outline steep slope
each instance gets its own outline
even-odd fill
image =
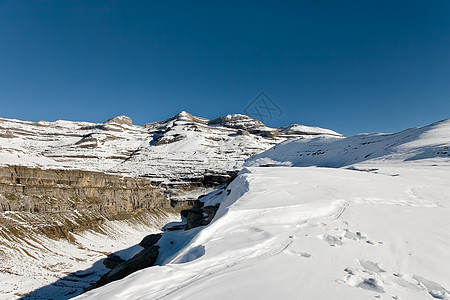
[[[60,279],[56,294],[60,295],[80,292],[108,270],[100,262],[91,268],[92,264],[103,258],[110,253],[127,247],[137,242],[150,232],[158,232],[165,223],[179,219],[179,212],[173,209],[161,190],[153,186],[147,178],[129,178],[101,173],[70,169],[65,170],[32,168],[23,166],[0,167],[0,281],[0,298],[14,299]],[[89,271],[69,274],[84,269]]]
[[[0,234],[0,299],[18,299],[40,288],[44,296],[40,297],[30,297],[30,299],[67,299],[79,294],[109,270],[102,262],[111,253],[115,253],[123,259],[128,259],[143,248],[136,245],[148,234],[159,232],[161,227],[168,222],[178,219],[179,213],[165,209],[150,211],[142,212],[133,219],[111,220],[104,219],[99,223],[97,219],[91,220],[81,213],[47,215],[47,218],[63,227],[69,224],[74,227],[80,225],[86,227],[88,220],[92,222],[91,227],[97,229],[79,230],[71,232],[66,229],[66,234],[70,235],[70,240],[54,238],[60,234],[56,231],[49,235],[50,226],[38,215],[30,213],[19,213],[12,211],[2,213],[2,226],[5,218],[16,227],[16,232],[12,233],[5,227]],[[21,233],[16,236],[17,230]]]
[[[450,232],[450,185],[450,162],[446,150],[450,142],[450,121],[446,120],[434,124],[389,135],[367,135],[341,139],[298,140],[286,142],[249,161],[254,164],[259,161],[265,166],[277,164],[294,165],[324,165],[328,167],[248,167],[221,193],[216,192],[204,198],[205,204],[221,203],[213,222],[205,228],[164,234],[158,245],[165,254],[158,258],[159,266],[149,268],[80,296],[76,299],[227,299],[231,298],[256,299],[450,299]],[[320,149],[326,153],[314,155]],[[370,153],[375,156],[363,157]]]

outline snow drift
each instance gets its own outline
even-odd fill
[[[192,297],[202,299],[450,299],[450,231],[450,187],[449,183],[450,171],[448,148],[450,144],[450,120],[446,120],[427,126],[408,130],[394,134],[380,134],[360,135],[348,138],[319,138],[311,140],[301,139],[285,142],[248,161],[248,165],[255,166],[292,165],[297,167],[248,167],[227,188],[227,192],[215,192],[204,199],[211,203],[220,202],[221,206],[213,222],[205,228],[166,233],[158,244],[167,255],[160,258],[157,266],[140,271],[126,278],[80,296],[79,299],[186,299]]]

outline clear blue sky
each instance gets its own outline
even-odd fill
[[[164,119],[182,110],[204,117],[212,118],[231,113],[243,113],[246,106],[260,91],[264,90],[282,110],[283,114],[264,121],[272,127],[296,123],[326,127],[348,135],[364,132],[391,132],[436,121],[450,117],[450,1],[192,1],[42,1],[0,0],[0,116],[34,121],[63,119],[101,122],[116,115],[129,115],[137,125]]]

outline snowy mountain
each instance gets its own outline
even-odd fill
[[[167,120],[136,126],[127,116],[119,116],[100,123],[62,121],[50,122],[45,121],[31,122],[0,118],[0,283],[0,298],[15,299],[34,291],[30,298],[66,298],[76,295],[96,281],[109,270],[102,262],[112,253],[125,260],[142,250],[136,243],[149,234],[159,232],[166,223],[180,221],[180,208],[189,208],[198,197],[229,181],[241,169],[245,159],[289,138],[303,137],[308,139],[316,135],[341,136],[333,131],[311,127],[295,132],[266,127],[263,123],[243,115],[230,115],[212,120],[193,116],[183,111]]]
[[[410,129],[394,134],[367,134],[346,138],[321,137],[286,141],[247,161],[248,166],[225,189],[212,192],[201,200],[207,205],[221,204],[217,213],[210,225],[193,229],[165,232],[156,245],[161,248],[156,265],[82,295],[78,299],[262,299],[450,299],[450,217],[450,151],[450,120],[445,120],[428,126]]]
[[[264,153],[254,156],[246,162],[246,166],[279,165],[333,167],[343,167],[355,164],[392,163],[415,161],[427,162],[429,164],[450,162],[450,118],[442,121],[424,127],[408,129],[398,133],[390,134],[362,134],[342,139],[327,136],[310,139],[298,139],[286,141],[275,146]]]
[[[41,121],[33,122],[5,119],[0,119],[0,165],[17,165],[42,168],[65,169],[77,169],[110,173],[133,177],[142,176],[149,178],[165,187],[176,185],[184,185],[205,180],[219,180],[219,182],[209,182],[213,185],[230,178],[230,174],[239,170],[246,158],[263,151],[288,138],[315,135],[342,136],[334,131],[312,127],[303,126],[300,130],[268,128],[261,122],[244,115],[230,115],[212,120],[193,116],[186,112],[181,112],[168,120],[151,123],[141,126],[133,125],[132,120],[125,116],[115,117],[103,123],[96,123],[61,121],[51,122]],[[194,199],[199,195],[195,194],[184,198]],[[179,197],[179,192],[169,196],[175,198]]]

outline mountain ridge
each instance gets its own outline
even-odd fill
[[[263,151],[284,140],[294,137],[306,137],[320,135],[341,136],[333,131],[306,126],[304,132],[280,132],[278,128],[267,127],[261,122],[245,115],[233,114],[211,120],[194,116],[184,110],[166,120],[139,125],[133,125],[131,118],[123,115],[111,118],[102,123],[79,122],[60,120],[53,122],[44,121],[34,122],[0,118],[0,165],[22,165],[30,167],[61,169],[79,169],[89,171],[102,172],[130,177],[148,177],[157,184],[171,185],[202,181],[203,175],[217,174],[224,177],[223,182],[229,179],[229,173],[239,170],[246,158]],[[198,197],[194,195],[187,198]],[[176,192],[178,198],[180,193]]]
[[[331,137],[320,137],[308,140],[289,140],[281,143],[270,149],[251,158],[246,161],[246,166],[271,165],[288,165],[302,167],[312,166],[325,167],[347,167],[356,164],[370,164],[375,162],[394,163],[417,161],[433,164],[450,162],[450,123],[450,119],[445,119],[428,125],[406,129],[395,133],[387,133],[359,134],[354,136],[338,139]]]

